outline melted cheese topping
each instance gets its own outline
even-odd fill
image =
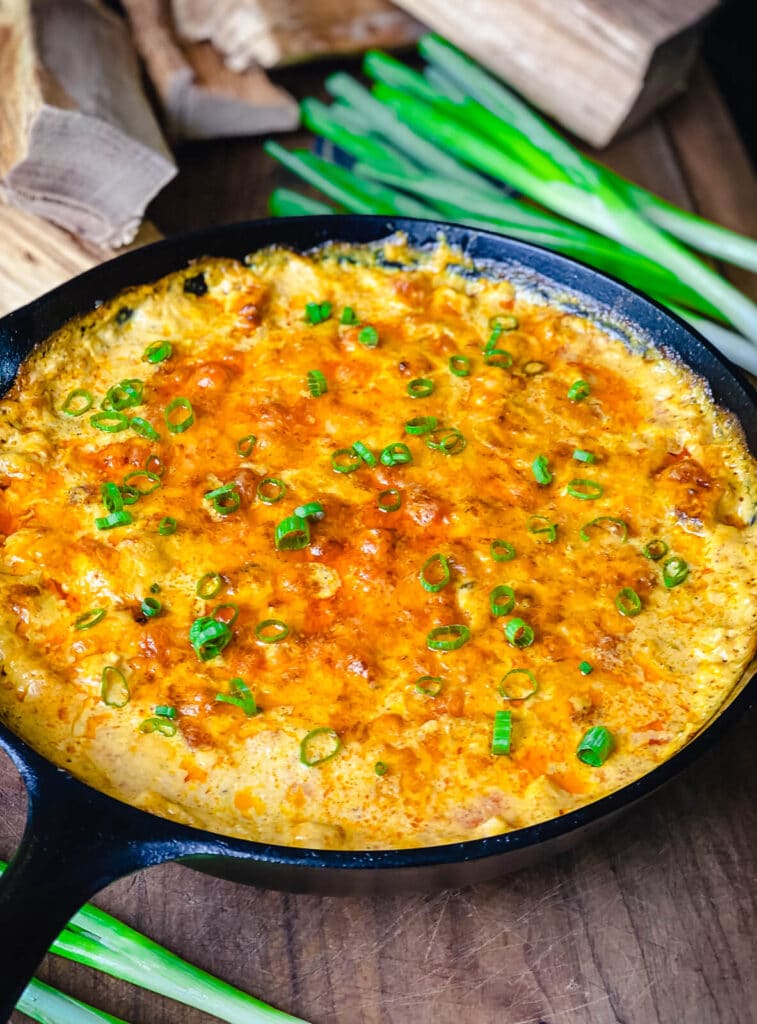
[[[376,260],[366,251],[334,247],[311,257],[270,250],[243,264],[215,258],[131,292],[64,327],[28,360],[0,409],[0,656],[0,715],[48,758],[111,795],[155,813],[231,835],[293,845],[371,849],[437,844],[495,834],[559,815],[617,789],[665,760],[705,725],[741,680],[755,648],[757,537],[752,521],[757,474],[736,425],[714,407],[701,383],[658,351],[635,352],[588,321],[458,265],[445,246],[422,258],[394,240],[383,256],[417,262],[411,269]],[[164,464],[160,487],[128,507],[133,523],[100,531],[101,487],[143,467],[152,454]],[[130,378],[144,381],[142,405],[124,411],[152,423],[161,439],[97,430],[90,420],[109,388]],[[220,656],[201,662],[189,641],[191,622],[230,601],[239,607],[230,642]],[[359,440],[376,456],[390,443],[407,443],[413,461],[334,473],[331,455]],[[326,517],[310,523],[311,543],[301,550],[276,550],[275,525],[308,500],[322,503]],[[449,455],[404,430],[407,419],[428,415],[465,435],[465,450]],[[669,589],[642,547],[656,536],[691,568],[683,584]],[[576,758],[578,743],[593,724],[610,729],[616,746],[602,767],[592,768]],[[301,762],[300,743],[314,728],[332,729],[342,745],[336,756],[314,768]],[[513,667],[532,671],[539,691],[526,700],[504,701],[498,684]],[[510,368],[486,364],[484,351],[495,315],[518,318],[496,343],[513,356]],[[127,680],[131,700],[120,709],[102,702],[103,667],[116,666]],[[434,593],[421,586],[420,569],[435,552],[449,558],[451,582]],[[468,627],[470,641],[449,652],[428,649],[429,632],[452,623]],[[163,410],[177,395],[190,399],[195,423],[181,434],[167,430]],[[507,708],[513,713],[510,756],[491,754],[494,712]],[[256,716],[215,698],[243,678],[261,710]],[[176,735],[139,730],[160,704],[176,708]],[[205,493],[230,482],[241,497],[239,510],[219,515]],[[92,412],[73,417],[61,411],[70,390],[83,387],[96,398]],[[507,642],[504,626],[515,616],[531,625],[535,642],[522,649]],[[290,633],[280,643],[260,643],[254,627],[268,618],[285,621]],[[492,615],[489,593],[502,584],[514,589],[515,608],[505,617]],[[273,505],[257,498],[258,484],[270,476],[284,481],[285,495]],[[566,490],[575,477],[600,484],[601,498],[581,501]],[[642,613],[624,618],[614,599],[627,586],[639,595]],[[220,573],[223,588],[211,601],[196,596],[198,579]],[[142,357],[148,344],[170,339],[172,357],[153,365]],[[311,325],[303,315],[308,302],[331,302],[329,319]],[[312,398],[305,377],[314,368],[326,375],[328,394]],[[140,604],[157,582],[163,610],[146,618]],[[442,678],[438,697],[418,692],[415,681],[424,674]],[[401,509],[384,513],[377,496],[390,488],[401,492]],[[96,607],[107,614],[89,630],[74,629],[77,617]],[[494,561],[490,545],[498,538],[515,546],[512,561]],[[552,483],[537,484],[531,465],[539,454],[547,458]],[[431,396],[412,398],[407,384],[418,377],[434,382]],[[625,521],[627,541],[609,524],[580,529],[599,515]],[[531,515],[556,525],[556,539],[529,530]],[[578,378],[591,385],[588,398],[571,402],[566,393]],[[468,377],[449,372],[453,355],[470,357]],[[330,752],[333,734],[320,734],[309,757]],[[377,329],[377,347],[360,344],[364,325]],[[157,532],[165,515],[179,523],[173,536]],[[236,442],[253,433],[252,452],[240,457]],[[573,460],[575,448],[595,454],[593,465]],[[339,323],[346,306],[353,307],[360,324]]]

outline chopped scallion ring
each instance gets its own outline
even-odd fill
[[[524,648],[530,646],[534,641],[534,631],[525,621],[519,618],[514,618],[507,623],[504,629],[506,639],[512,645],[519,648]]]
[[[507,615],[513,610],[516,601],[514,588],[506,585],[498,585],[492,589],[489,596],[491,613],[496,617]]]
[[[225,703],[241,708],[247,717],[253,717],[259,713],[261,709],[257,705],[253,695],[249,688],[242,678],[237,677],[230,680],[229,684],[230,694],[216,693],[215,701]]]
[[[614,740],[610,731],[602,726],[594,726],[587,731],[581,740],[577,749],[577,757],[584,763],[592,767],[600,767],[606,760],[614,748]]]
[[[584,524],[579,533],[580,538],[586,542],[590,541],[590,537],[587,531],[593,527],[600,527],[604,524],[609,524],[610,529],[603,531],[619,537],[622,543],[627,541],[628,528],[626,522],[620,518],[607,516],[600,516]]]
[[[357,315],[352,307],[346,306],[343,310],[340,319],[340,323],[343,325],[356,325],[359,321]]]
[[[175,719],[177,716],[177,712],[176,707],[164,705],[159,705],[155,707],[155,715],[159,717],[170,719]]]
[[[567,392],[567,396],[571,401],[576,402],[582,401],[590,395],[591,391],[590,385],[585,381],[579,379],[572,384]]]
[[[224,581],[220,574],[213,572],[209,572],[201,577],[196,586],[196,595],[203,600],[211,600],[219,594],[224,585]]]
[[[294,515],[304,519],[312,519],[316,521],[322,520],[325,516],[325,510],[322,504],[318,502],[309,502],[295,508]]]
[[[138,379],[122,381],[108,390],[103,407],[110,411],[120,412],[127,408],[133,407],[142,403],[144,383]]]
[[[133,314],[134,310],[127,306],[123,306],[116,312],[115,320],[117,324],[122,325],[129,321]]]
[[[359,343],[368,348],[374,348],[378,345],[379,339],[378,330],[373,326],[369,325],[362,328],[358,335],[358,339]]]
[[[268,644],[278,643],[284,640],[289,634],[289,628],[283,621],[275,619],[267,619],[257,624],[255,628],[255,633],[256,637],[260,642]]]
[[[425,675],[418,678],[414,685],[415,691],[427,697],[436,698],[440,694],[444,686],[444,681],[442,677],[437,677]]]
[[[507,672],[500,682],[497,690],[504,700],[511,701],[519,701],[528,699],[538,692],[539,686],[535,676],[530,670],[521,668],[513,668]],[[527,682],[520,681],[513,677],[524,676]]]
[[[640,598],[636,591],[630,587],[625,587],[620,590],[615,598],[615,605],[621,615],[628,617],[636,617],[642,610],[642,603]]]
[[[312,325],[317,325],[329,319],[332,311],[332,304],[326,300],[322,302],[307,302],[305,309],[305,320]]]
[[[231,628],[225,623],[208,616],[203,616],[193,621],[189,633],[190,642],[201,661],[208,661],[220,655],[232,638]]]
[[[535,535],[544,535],[547,542],[551,543],[556,540],[558,526],[546,517],[541,515],[531,515],[527,522],[527,531]]]
[[[658,538],[654,538],[646,544],[642,550],[643,556],[654,561],[658,561],[664,557],[669,551],[669,545],[664,541]]]
[[[538,484],[544,486],[550,484],[553,478],[552,474],[549,470],[547,457],[541,453],[534,460],[532,464],[532,472],[535,479]]]
[[[588,479],[575,478],[570,481],[566,487],[566,492],[573,497],[582,500],[596,500],[602,496],[604,492],[604,488],[602,484]]]
[[[105,530],[117,527],[131,524],[133,521],[131,514],[125,510],[110,513],[104,517],[96,518],[95,521],[96,528],[100,530]]]
[[[133,416],[130,421],[130,426],[138,436],[154,441],[160,440],[160,435],[148,421],[141,417]]]
[[[592,453],[588,451],[580,449],[575,449],[573,453],[572,458],[576,461],[588,464],[592,464],[596,462],[596,456]]]
[[[310,542],[310,530],[308,520],[295,515],[282,520],[276,525],[274,534],[275,546],[277,550],[300,550],[308,546]]]
[[[402,495],[400,491],[396,489],[388,489],[379,493],[377,502],[379,510],[386,513],[397,511],[402,506]]]
[[[143,360],[147,361],[152,364],[157,364],[171,357],[173,350],[171,343],[166,340],[159,340],[148,345],[143,354]]]
[[[362,441],[357,441],[352,445],[353,449],[360,457],[364,463],[370,467],[375,467],[377,464],[377,459],[366,445]]]
[[[492,316],[489,321],[489,326],[492,330],[496,330],[500,333],[516,330],[519,326],[519,322],[518,318],[511,314],[504,314]]]
[[[461,355],[453,355],[449,361],[449,369],[452,374],[459,377],[466,377],[470,375],[471,371],[471,362],[469,357]]]
[[[417,378],[410,381],[407,386],[407,392],[409,396],[415,399],[428,397],[433,393],[435,385],[432,380],[424,378]]]
[[[527,376],[536,376],[542,373],[548,369],[547,364],[538,360],[530,360],[523,364],[521,368],[523,373]]]
[[[325,376],[321,370],[317,369],[307,371],[306,380],[308,389],[312,397],[320,397],[328,392],[328,383]]]
[[[582,661],[579,665],[579,670],[582,675],[587,676],[593,672],[593,667],[590,663],[586,661]]]
[[[77,417],[87,412],[92,408],[94,401],[93,395],[87,390],[83,388],[78,388],[73,390],[68,394],[61,407],[60,411],[66,415],[73,417]]]
[[[155,583],[151,585],[150,590],[151,593],[154,594],[160,593],[161,589],[160,585],[161,584]]]
[[[211,501],[214,509],[217,513],[224,516],[232,513],[238,510],[241,504],[241,498],[238,488],[238,484],[234,482],[222,486],[208,492],[204,495],[205,499]]]
[[[491,751],[494,756],[509,755],[511,746],[512,714],[510,711],[498,710],[495,712]]]
[[[459,649],[471,639],[470,629],[462,624],[451,624],[453,625],[435,627],[427,634],[427,645],[430,650],[442,651],[446,652]]]
[[[171,517],[163,517],[158,524],[158,533],[163,536],[168,536],[174,534],[177,528],[177,522],[175,518]]]
[[[159,615],[162,610],[162,604],[156,597],[146,597],[141,603],[141,610],[143,615],[148,618],[151,618]]]
[[[238,454],[243,458],[249,457],[251,455],[257,441],[257,437],[252,433],[241,438],[237,441],[236,448]]]
[[[149,495],[161,486],[161,477],[145,469],[146,470],[138,470],[128,473],[123,479],[123,485],[134,488],[142,496]],[[145,480],[149,482],[150,486],[140,488],[132,481],[138,481]]]
[[[102,669],[101,682],[101,699],[107,706],[119,708],[126,706],[130,699],[130,690],[124,673],[114,665],[107,665]]]
[[[420,580],[423,587],[426,591],[433,593],[439,592],[450,582],[451,576],[450,566],[447,557],[440,553],[434,553],[425,561],[419,573]],[[429,580],[428,576],[431,572],[438,578]]]
[[[429,433],[436,428],[438,422],[437,417],[430,416],[416,417],[405,422],[405,432],[412,435],[421,436]]]
[[[239,606],[234,602],[228,602],[219,605],[212,611],[212,618],[225,624],[230,627],[235,623],[239,615]]]
[[[89,629],[93,627],[103,620],[106,614],[105,608],[94,608],[79,615],[74,622],[74,629],[79,631]]]
[[[158,715],[147,718],[141,722],[139,728],[142,733],[152,733],[157,732],[167,737],[171,737],[176,735],[178,727],[176,723],[170,719]]]
[[[515,548],[511,543],[501,539],[496,539],[491,542],[490,549],[490,553],[493,560],[497,562],[505,562],[513,560],[516,556],[516,552]]]
[[[513,361],[513,357],[511,353],[503,349],[492,348],[486,350],[484,361],[486,365],[498,367],[504,369],[509,369],[512,365]]]
[[[180,396],[171,400],[164,409],[164,417],[166,425],[169,431],[176,434],[185,432],[194,422],[194,414],[192,405],[188,398]],[[177,411],[185,413],[184,418],[179,420],[174,419],[173,414]]]
[[[106,412],[97,412],[90,418],[90,422],[95,428],[108,433],[115,433],[129,428],[129,418],[124,414],[120,412]]]
[[[375,764],[374,769],[375,774],[380,777],[386,775],[389,769],[385,762],[381,761],[377,761]]]
[[[343,448],[334,452],[331,457],[331,462],[333,470],[338,473],[348,474],[353,472],[360,468],[364,463],[358,453],[352,448]]]
[[[300,744],[300,762],[308,768],[316,767],[325,763],[335,757],[341,749],[341,741],[335,730],[327,727],[320,727],[310,731],[303,739]]]
[[[115,513],[123,510],[124,501],[121,491],[117,485],[112,482],[104,482],[101,486],[101,500],[108,513]]]
[[[455,427],[450,428],[446,427],[438,427],[430,432],[426,439],[426,445],[433,450],[437,450],[448,456],[459,454],[465,449],[467,443],[465,438],[461,431]]]
[[[150,454],[146,459],[144,468],[150,473],[154,475],[162,478],[165,472],[165,466],[160,457],[154,454]]]
[[[258,485],[256,492],[258,499],[267,505],[275,504],[282,500],[286,492],[286,485],[280,478],[264,478]]]
[[[667,560],[663,565],[663,581],[666,588],[670,589],[679,585],[684,582],[688,575],[690,570],[688,564],[680,557],[674,556]]]
[[[412,462],[412,454],[409,449],[404,443],[399,442],[388,445],[381,451],[380,460],[383,465],[391,466],[407,464]]]
[[[137,488],[127,485],[123,485],[119,488],[122,496],[123,502],[126,505],[132,505],[137,503],[141,496],[140,492]]]

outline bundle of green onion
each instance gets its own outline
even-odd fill
[[[569,255],[606,271],[651,295],[691,322],[731,359],[757,374],[757,306],[686,247],[757,272],[757,242],[674,206],[587,158],[493,76],[438,36],[426,35],[418,46],[427,64],[422,74],[383,53],[369,52],[363,69],[374,81],[372,93],[344,72],[332,75],[325,84],[336,102],[329,107],[312,98],[302,102],[303,119],[310,129],[348,154],[355,161],[350,170],[306,151],[288,151],[271,140],[265,145],[268,153],[336,203],[336,208],[285,188],[274,191],[270,209],[277,216],[328,213],[339,211],[452,220],[471,226],[492,229]],[[517,190],[517,197],[501,186]]]
[[[53,953],[195,1008],[230,1024],[306,1024],[306,1022],[274,1008],[193,966],[103,911],[88,904],[75,915],[50,948]],[[16,1008],[40,1024],[126,1024],[123,1020],[79,1001],[34,978],[25,990]],[[0,876],[8,866],[0,860]]]

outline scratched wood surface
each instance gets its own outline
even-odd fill
[[[713,751],[604,835],[572,853],[499,881],[462,890],[364,899],[289,895],[250,889],[171,865],[139,873],[106,889],[96,902],[189,959],[281,1008],[318,1024],[521,1024],[754,1024],[757,1020],[757,773],[757,712],[751,711]],[[691,92],[642,130],[615,145],[604,157],[616,168],[678,202],[757,235],[757,201],[753,174],[720,100],[704,72],[697,73]],[[270,187],[290,180],[261,154],[259,142],[237,142],[189,147],[180,156],[181,174],[152,207],[151,216],[164,232],[263,214]],[[42,978],[135,1024],[206,1024],[211,1018],[51,957],[39,970]],[[23,788],[9,762],[0,755],[0,854],[8,858],[21,834],[24,812]],[[323,71],[292,72],[287,84],[300,92],[313,89]],[[757,297],[755,278],[733,272],[732,277]]]

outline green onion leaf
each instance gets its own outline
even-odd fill
[[[512,354],[506,350],[494,348],[486,349],[484,361],[486,365],[494,366],[504,369],[508,369],[512,366],[513,360]]]
[[[132,416],[130,422],[130,426],[138,436],[154,441],[160,440],[160,435],[148,421],[141,417],[137,416]]]
[[[379,339],[378,330],[373,326],[369,325],[362,328],[358,335],[358,339],[359,343],[368,348],[374,348],[378,345]]]
[[[489,326],[493,331],[496,330],[499,334],[516,330],[519,326],[519,322],[518,318],[510,314],[503,314],[491,317],[489,321]]]
[[[275,504],[282,500],[286,492],[286,485],[280,478],[264,478],[258,485],[256,492],[258,499],[267,505]]]
[[[593,527],[602,527],[603,524],[609,524],[609,529],[604,531],[619,537],[622,542],[626,542],[627,538],[628,528],[626,522],[619,518],[607,516],[600,516],[584,524],[580,531],[579,535],[582,540],[586,542],[590,541],[590,537],[587,531]]]
[[[175,518],[171,517],[163,517],[158,524],[158,533],[163,536],[171,535],[175,533],[177,528],[177,522]]]
[[[312,325],[316,325],[329,319],[332,311],[332,303],[325,301],[320,303],[314,302],[307,302],[305,309],[305,320]]]
[[[534,641],[534,631],[525,621],[519,618],[514,618],[507,623],[504,629],[505,636],[509,643],[518,648],[524,648],[531,645]]]
[[[386,513],[397,511],[402,506],[402,496],[400,491],[396,489],[388,489],[379,493],[377,502],[379,510]]]
[[[196,586],[196,595],[203,600],[211,600],[219,594],[224,585],[224,581],[220,574],[213,572],[209,572],[201,577]]]
[[[427,591],[433,593],[439,592],[450,582],[451,572],[447,557],[439,553],[434,553],[424,563],[420,571],[419,575],[422,586]],[[440,578],[435,579],[429,579],[429,573]]]
[[[94,400],[93,395],[87,390],[83,388],[78,388],[71,391],[63,402],[60,412],[72,417],[77,417],[89,411],[92,407]]]
[[[155,707],[155,716],[171,719],[175,719],[177,716],[177,711],[174,706],[159,705]]]
[[[566,492],[570,495],[581,500],[596,500],[602,496],[604,492],[604,487],[600,483],[587,479],[575,478],[569,482],[566,488]]]
[[[214,509],[217,513],[223,516],[228,515],[238,510],[241,504],[241,497],[238,490],[238,484],[234,482],[222,486],[208,492],[204,496],[205,499],[211,501]]]
[[[657,538],[653,538],[642,548],[642,553],[644,557],[654,561],[658,561],[664,557],[668,552],[669,548],[666,542]]]
[[[330,760],[338,754],[342,745],[339,736],[333,729],[326,727],[320,727],[310,731],[303,739],[300,744],[300,760],[303,765],[312,768],[323,764]]]
[[[663,581],[666,588],[670,589],[679,585],[684,582],[688,575],[690,570],[686,562],[680,557],[674,556],[667,560],[663,565]]]
[[[236,446],[237,453],[243,458],[249,457],[251,455],[257,441],[257,437],[253,434],[249,434],[239,439]]]
[[[407,386],[407,392],[413,399],[429,397],[434,392],[434,384],[432,380],[424,378],[417,378],[410,381]]]
[[[553,478],[549,470],[547,457],[540,453],[532,463],[532,472],[537,483],[543,486],[551,483]]]
[[[108,390],[102,407],[110,411],[120,412],[127,408],[133,407],[142,403],[144,383],[138,379],[122,381]]]
[[[139,501],[141,494],[139,490],[132,486],[122,484],[119,489],[122,497],[123,503],[126,505],[134,505]]]
[[[320,397],[328,392],[328,384],[325,376],[322,371],[316,369],[308,371],[306,375],[306,381],[308,389],[312,397]]]
[[[79,615],[74,622],[74,630],[86,630],[92,628],[104,619],[106,612],[104,608],[94,608]]]
[[[366,445],[362,441],[357,441],[352,445],[353,449],[360,457],[364,463],[370,467],[375,467],[377,464],[377,459]]]
[[[106,517],[95,518],[95,522],[96,528],[100,530],[107,530],[117,527],[131,524],[133,521],[131,514],[124,510],[109,513]]]
[[[144,466],[145,470],[152,474],[161,478],[165,472],[165,466],[160,457],[155,454],[150,454],[147,458]]]
[[[343,448],[334,452],[331,457],[331,462],[333,470],[338,473],[348,474],[353,472],[360,468],[363,463],[361,458],[357,452],[352,448]]]
[[[96,428],[102,431],[110,433],[114,433],[122,431],[129,427],[129,419],[125,414],[118,412],[97,412],[90,419],[90,423]]]
[[[188,429],[194,422],[194,412],[190,401],[186,397],[180,396],[171,400],[164,409],[164,417],[167,428],[172,433],[182,433]],[[183,419],[176,420],[173,415],[177,411],[185,414]]]
[[[593,672],[593,667],[590,663],[586,661],[582,661],[579,665],[579,670],[583,676],[587,676]]]
[[[171,357],[173,350],[171,343],[166,340],[160,340],[152,343],[145,348],[142,359],[152,364],[157,364]]]
[[[340,320],[340,323],[344,325],[356,325],[359,321],[354,309],[348,306],[343,309]]]
[[[101,499],[105,507],[107,512],[112,513],[123,511],[123,497],[121,491],[117,485],[112,482],[106,482],[101,485]]]
[[[294,515],[303,519],[312,519],[316,521],[320,521],[324,518],[326,513],[322,504],[318,502],[309,502],[297,507],[294,512]]]
[[[382,451],[380,457],[381,463],[386,466],[391,466],[407,464],[412,462],[412,455],[408,447],[403,443],[399,442],[388,445]]]
[[[126,706],[130,699],[130,690],[124,673],[114,665],[107,665],[102,669],[101,682],[101,698],[107,706],[119,708]]]
[[[177,734],[178,726],[174,721],[158,715],[144,719],[140,724],[139,730],[147,734],[157,732],[167,737],[171,737]]]
[[[146,470],[138,470],[128,473],[123,480],[123,485],[133,488],[142,496],[149,495],[161,486],[161,477]],[[132,481],[144,480],[148,481],[151,486],[140,488]]]
[[[584,763],[593,767],[600,767],[612,751],[614,746],[614,739],[609,730],[602,726],[594,726],[587,731],[581,740],[577,749],[577,757]]]
[[[381,761],[377,761],[375,764],[374,769],[375,774],[380,777],[386,775],[389,769],[385,762]]]
[[[299,550],[308,546],[310,542],[310,530],[308,520],[295,515],[284,519],[276,525],[274,537],[276,550]]]
[[[575,449],[572,456],[573,459],[583,463],[592,464],[596,462],[596,456],[591,452],[579,449]]]
[[[427,634],[427,646],[431,650],[448,652],[459,649],[471,639],[470,629],[462,624],[451,624],[453,625],[435,627]]]
[[[284,640],[289,634],[289,628],[283,621],[275,619],[267,619],[257,624],[255,628],[255,634],[257,639],[261,642],[267,644],[278,643]]]
[[[426,444],[430,449],[440,451],[444,454],[450,456],[461,453],[465,448],[467,443],[465,438],[461,431],[457,428],[438,427],[431,431],[426,440]]]
[[[512,713],[509,711],[498,710],[495,712],[491,751],[493,755],[506,755],[510,754],[512,722]]]
[[[511,701],[527,700],[538,692],[539,686],[535,676],[530,670],[521,668],[513,668],[507,672],[500,682],[498,691],[504,700]],[[525,681],[517,680],[521,676],[525,676]]]
[[[405,422],[405,432],[412,435],[421,436],[429,433],[435,429],[438,422],[436,417],[430,416],[423,417],[415,417]]]
[[[590,385],[585,380],[576,380],[570,387],[567,393],[567,396],[571,401],[576,402],[582,401],[590,395],[591,391]]]
[[[232,632],[229,626],[225,623],[208,616],[203,616],[193,621],[189,633],[190,642],[200,660],[204,662],[212,659],[221,654],[232,638]]]
[[[259,713],[261,709],[257,705],[253,695],[249,688],[242,678],[237,677],[230,680],[229,684],[230,694],[216,693],[215,701],[225,703],[241,708],[247,717],[253,717]]]
[[[422,695],[436,698],[441,692],[444,686],[444,681],[442,677],[436,677],[429,675],[425,675],[418,678],[415,683],[415,690]]]
[[[471,371],[471,362],[468,356],[461,355],[453,355],[449,361],[449,369],[452,374],[459,377],[466,377],[470,375]]]
[[[496,539],[491,542],[490,549],[490,553],[493,560],[497,562],[505,562],[513,560],[516,556],[516,551],[514,547],[511,543],[501,539]]]
[[[492,589],[489,596],[491,613],[496,617],[507,615],[512,611],[515,605],[515,593],[512,587],[505,585],[498,585]]]
[[[159,615],[162,609],[162,604],[156,597],[146,597],[141,603],[141,610],[143,615],[149,618]]]
[[[636,617],[642,610],[642,603],[640,597],[632,587],[625,587],[620,590],[615,598],[615,605],[621,615],[628,617]]]
[[[557,535],[557,524],[550,521],[547,517],[540,515],[531,515],[527,522],[527,531],[535,535],[544,535],[545,539],[548,543],[555,542]]]
[[[160,584],[156,583],[155,583],[151,585],[150,590],[151,593],[154,594],[160,593],[161,589],[161,588]]]

